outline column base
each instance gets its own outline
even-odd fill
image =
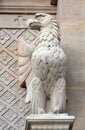
[[[32,114],[26,118],[26,125],[25,130],[72,130],[73,125],[75,118],[74,116],[70,116],[67,114],[53,114],[47,113],[49,114]]]

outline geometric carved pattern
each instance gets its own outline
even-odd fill
[[[36,37],[37,33],[37,31],[33,32],[28,29],[14,29],[10,28],[12,29],[1,29],[0,32],[0,130],[24,130],[25,128],[25,121],[27,114],[28,116],[30,112],[31,114],[31,108],[30,104],[25,104],[25,100],[26,90],[25,88],[21,88],[19,85],[18,80],[18,73],[17,56],[17,44],[16,39],[20,37],[24,37],[28,44],[30,44],[30,40],[32,40]]]
[[[8,103],[12,102],[16,97],[11,93],[8,91],[7,91],[4,93],[3,94],[1,97],[1,99]]]
[[[32,33],[27,30],[21,35],[21,36],[25,38],[26,42],[27,40],[30,45],[30,41],[32,41],[35,37],[36,36],[32,35]]]
[[[10,122],[11,121],[16,117],[17,117],[17,114],[15,113],[10,109],[6,111],[3,115],[3,117],[7,118]]]
[[[8,49],[13,53],[16,55],[17,55],[17,42],[16,41],[12,41],[14,42],[8,46]]]
[[[7,124],[4,120],[0,119],[0,130],[3,130],[5,126],[6,128]]]
[[[4,51],[2,51],[0,55],[0,62],[4,64],[5,65],[7,65],[12,59],[12,57]]]
[[[23,33],[21,34],[21,38],[22,36],[26,41],[29,45],[33,39],[34,41],[36,34],[37,36],[38,31],[36,29],[35,31],[29,30],[28,29]]]
[[[17,73],[18,68],[17,67],[17,63],[18,65],[17,60],[16,62],[12,64],[9,68],[9,69],[15,73]]]
[[[0,103],[0,112],[6,107],[1,101]]]
[[[4,89],[0,84],[0,92]]]
[[[6,71],[4,71],[4,73],[0,75],[0,81],[1,81],[6,85],[8,85],[10,83],[14,80],[13,76]]]
[[[7,33],[2,30],[0,30],[0,44],[2,44],[2,45],[6,43],[7,41],[8,39],[9,41],[10,37]]]
[[[17,126],[18,130],[22,129],[21,130],[23,129],[24,130],[24,128],[25,120],[22,120],[22,118],[20,119],[16,122],[15,126]]]

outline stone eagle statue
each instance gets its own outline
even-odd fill
[[[66,67],[66,56],[60,44],[60,37],[59,26],[56,20],[54,20],[52,16],[48,14],[42,13],[39,13],[35,14],[34,18],[27,21],[27,25],[29,28],[39,30],[39,33],[36,38],[32,42],[30,45],[27,44],[23,38],[22,40],[22,38],[18,40],[18,52],[19,60],[18,58],[19,72],[19,81],[21,85],[25,80],[27,89],[26,102],[31,102],[32,106],[32,113],[35,114],[41,113],[45,113],[47,112],[46,109],[47,101],[49,100],[51,105],[50,106],[50,112],[55,113],[62,113],[65,111],[66,101],[66,83],[65,79]]]

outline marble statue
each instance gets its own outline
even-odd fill
[[[49,101],[51,105],[50,110],[51,113],[63,113],[65,112],[66,102],[66,83],[65,79],[66,69],[66,56],[60,44],[60,37],[59,26],[57,22],[51,15],[43,13],[36,13],[33,19],[29,19],[27,22],[27,24],[28,28],[33,29],[39,30],[39,32],[36,38],[34,39],[30,45],[29,46],[23,38],[20,38],[18,41],[18,52],[19,60],[18,58],[19,72],[19,81],[21,85],[25,80],[27,89],[26,102],[31,102],[32,106],[32,113],[34,114],[43,113],[47,113],[46,108],[47,103],[49,99]],[[29,76],[31,78],[28,78],[28,74]]]

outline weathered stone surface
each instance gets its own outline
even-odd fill
[[[46,110],[47,103],[48,99],[50,100],[51,104],[50,112],[57,113],[62,113],[65,111],[66,103],[66,84],[65,80],[66,66],[66,56],[60,44],[60,36],[59,27],[57,21],[53,19],[54,18],[50,15],[45,13],[37,13],[36,15],[35,13],[34,19],[29,19],[27,22],[27,26],[31,28],[32,29],[40,30],[37,36],[33,41],[32,39],[30,45],[26,44],[28,43],[23,40],[25,39],[19,39],[18,42],[18,52],[19,60],[18,58],[19,72],[19,81],[21,85],[25,80],[27,89],[26,102],[31,102],[32,106],[32,113],[34,114],[42,113],[47,113]],[[29,81],[27,80],[29,75],[29,70],[32,74],[30,84],[28,84]],[[29,69],[30,67],[30,71]],[[32,71],[31,69],[32,67]]]
[[[85,14],[84,16],[85,8],[85,0],[81,0],[83,1],[79,0],[75,1],[77,0],[71,0],[70,2],[67,0],[59,0],[58,3],[58,17],[61,23],[65,22],[64,23],[66,22],[67,24],[71,22],[80,22],[78,21],[83,22],[85,19]]]
[[[25,130],[36,130],[34,129],[41,130],[41,129],[44,130],[48,130],[46,129],[51,130],[72,130],[73,123],[75,118],[73,117],[75,116],[69,116],[66,114],[56,114],[58,115],[47,113],[49,114],[42,114],[38,115],[34,114],[36,115],[31,115],[26,118],[26,125]]]
[[[76,118],[73,128],[73,130],[84,130],[85,126],[85,113],[84,115],[85,111],[85,99],[84,101],[85,97],[85,89],[83,88],[84,89],[80,88],[76,89],[74,85],[74,88],[72,89],[67,90],[68,101],[67,106],[67,112],[70,114],[74,115]]]
[[[85,96],[85,14],[84,16],[85,8],[85,0],[70,0],[72,1],[64,0],[59,0],[58,9],[58,16],[61,26],[61,38],[62,46],[63,46],[66,53],[68,57],[67,76],[67,83],[68,95],[68,99],[67,112],[76,116],[76,119],[74,125],[74,130],[84,130],[85,128],[85,121],[84,123],[85,118],[84,114],[85,112],[85,108],[84,104],[85,104],[84,98],[85,100],[84,94]]]
[[[25,126],[25,120],[26,114],[27,112],[27,116],[31,111],[29,110],[31,109],[29,103],[27,106],[24,101],[25,100],[24,97],[26,95],[26,91],[25,89],[20,87],[18,81],[18,73],[17,56],[17,45],[16,38],[21,36],[21,38],[23,34],[24,38],[26,38],[26,36],[27,32],[29,36],[29,33],[35,37],[36,33],[31,31],[31,34],[28,29],[12,29],[14,28],[8,29],[1,29],[0,27],[0,130],[17,130],[21,129],[24,130]]]
[[[77,23],[70,23],[73,25],[62,25],[61,30],[62,47],[63,46],[65,51],[68,56],[68,60],[67,73],[67,85],[72,87],[73,86],[78,86],[82,87],[83,86],[84,88],[85,84],[85,79],[84,81],[85,73],[85,36],[84,38],[85,32],[85,28],[84,24],[82,24],[74,25]]]
[[[2,6],[3,4],[6,5],[27,5],[25,6],[30,5],[28,6],[34,5],[34,6],[38,5],[38,6],[42,5],[47,6],[45,5],[50,5],[50,0],[46,0],[40,1],[42,0],[35,0],[37,1],[33,0],[28,0],[30,1],[24,0],[25,1],[21,0],[18,0],[17,2],[13,0],[9,1],[9,2],[6,0],[2,1],[0,3]]]
[[[0,130],[24,130],[25,128],[25,117],[31,113],[31,108],[29,104],[25,104],[25,101],[26,89],[20,87],[18,81],[18,77],[17,52],[17,41],[16,43],[17,38],[21,37],[25,37],[24,38],[29,45],[32,38],[35,38],[38,32],[39,31],[31,31],[24,25],[26,20],[29,18],[31,18],[33,14],[34,14],[37,12],[45,12],[50,13],[54,15],[56,14],[56,7],[51,6],[50,4],[50,0],[44,1],[39,0],[35,1],[36,0],[17,0],[2,0],[0,2],[0,46]],[[11,118],[9,117],[10,115],[11,117]],[[41,1],[41,5],[40,2],[40,1]],[[36,2],[36,7],[35,5]],[[30,37],[31,39],[28,38]]]

